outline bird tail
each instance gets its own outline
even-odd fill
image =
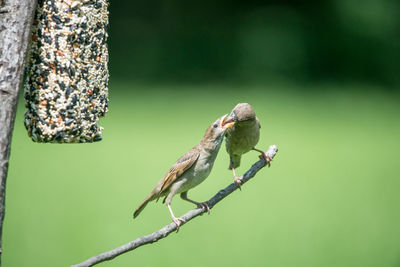
[[[241,160],[241,156],[236,155],[232,155],[230,158],[230,163],[228,169],[228,170],[232,170],[232,168],[238,168],[240,165]]]
[[[152,194],[150,194],[139,206],[135,211],[133,215],[133,218],[136,218],[146,206],[148,203],[149,202],[153,200],[154,199],[154,195]]]

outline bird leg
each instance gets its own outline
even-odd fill
[[[173,196],[174,196],[175,192],[173,191],[168,194],[169,195],[165,198],[165,202],[168,208],[172,219],[174,223],[175,223],[177,227],[177,231],[175,232],[178,232],[181,224],[186,222],[183,219],[175,217],[170,204]]]
[[[187,191],[182,193],[181,192],[180,196],[182,199],[187,201],[196,205],[197,207],[202,208],[203,212],[206,211],[207,211],[208,214],[210,214],[210,209],[207,202],[197,202],[192,200],[187,197]]]
[[[233,166],[232,168],[234,178],[234,182],[238,187],[241,191],[241,188],[242,178],[241,178],[236,175],[235,169]],[[233,165],[233,164],[231,165],[232,167]]]
[[[171,217],[173,221],[176,225],[177,227],[176,232],[178,232],[180,227],[184,222],[185,224],[185,220],[181,218],[177,218],[175,217],[170,204],[171,204],[171,202],[173,197],[176,193],[176,188],[174,187],[172,187],[169,193],[165,199],[165,203],[167,206],[169,210]]]
[[[170,203],[168,203],[167,206],[168,208],[173,221],[176,225],[177,227],[177,231],[178,233],[181,224],[184,223],[186,223],[184,222],[186,221],[181,218],[176,218],[173,213],[172,209],[170,205]]]
[[[263,158],[265,159],[266,163],[266,164],[269,168],[271,165],[272,158],[263,151],[255,148],[252,149],[262,154],[261,156],[260,154],[260,158],[264,157]]]

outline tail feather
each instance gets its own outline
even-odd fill
[[[239,167],[240,165],[241,160],[241,156],[239,155],[231,155],[230,158],[230,163],[228,169],[231,170],[233,169],[231,168],[235,168],[235,169]]]
[[[154,198],[153,194],[150,194],[139,206],[135,211],[133,215],[133,218],[136,218],[146,206],[148,203],[149,202],[153,200]]]

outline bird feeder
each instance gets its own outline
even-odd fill
[[[66,143],[81,143],[98,141],[102,139],[101,135],[103,128],[98,125],[99,118],[104,116],[108,109],[108,50],[106,42],[107,38],[108,16],[108,4],[106,0],[39,0],[36,10],[26,73],[25,102],[27,109],[24,123],[30,137],[37,142]]]

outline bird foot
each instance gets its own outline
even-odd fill
[[[241,184],[243,180],[242,178],[235,176],[234,177],[234,182],[238,187],[241,191]]]
[[[181,219],[183,218],[178,218],[174,217],[173,218],[172,217],[173,221],[177,227],[176,233],[177,232],[178,232],[180,228],[180,227],[184,222],[185,224],[185,220]]]
[[[261,160],[263,157],[266,162],[266,164],[269,168],[271,165],[272,158],[263,151],[259,153],[261,153],[261,155],[259,157]]]
[[[210,210],[209,206],[207,202],[200,202],[202,203],[198,203],[197,207],[198,206],[200,209],[201,207],[203,212],[207,211],[208,215],[210,214]]]

